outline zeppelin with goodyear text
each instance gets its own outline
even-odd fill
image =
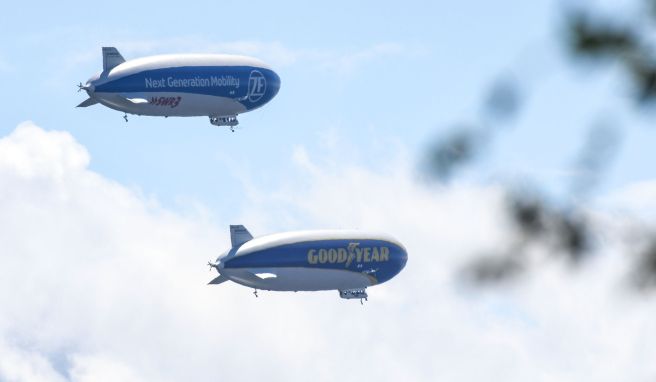
[[[115,47],[103,47],[103,71],[90,78],[84,85],[80,83],[79,89],[87,92],[90,97],[77,106],[86,107],[99,103],[113,109],[125,112],[125,118],[127,122],[127,113],[152,116],[208,116],[212,124],[219,126],[228,126],[232,129],[238,124],[237,115],[262,107],[278,93],[280,86],[280,78],[270,67],[257,59],[243,56],[214,54],[184,54],[152,56],[126,61]]]
[[[246,228],[240,225],[232,225],[231,230],[232,248],[224,253],[211,266],[220,273],[210,284],[218,284],[229,280],[254,289],[277,291],[305,291],[338,290],[342,298],[367,298],[366,288],[390,280],[403,269],[407,261],[407,252],[401,243],[386,235],[354,231],[333,230],[288,232],[253,238]]]

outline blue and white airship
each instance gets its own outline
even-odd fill
[[[399,273],[407,263],[407,252],[402,244],[388,235],[354,231],[332,230],[285,232],[254,238],[243,225],[230,225],[232,248],[221,255],[210,266],[218,271],[219,275],[208,283],[217,284],[230,281],[255,289],[254,293],[257,297],[257,290],[282,291],[309,291],[338,290],[341,298],[350,299],[367,299],[366,288],[388,281]]]
[[[103,47],[103,71],[90,78],[85,84],[79,84],[79,89],[87,92],[89,98],[78,105],[78,107],[87,107],[97,103],[125,113],[124,117],[127,122],[127,114],[170,117],[207,116],[213,125],[228,126],[232,129],[238,124],[237,115],[257,109],[267,103],[278,93],[280,86],[280,78],[268,65],[254,58],[236,55],[214,54],[183,54],[151,56],[126,61],[115,47]]]

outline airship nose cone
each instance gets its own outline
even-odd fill
[[[279,91],[280,90],[281,82],[280,77],[274,72],[272,72],[270,81],[271,85],[271,98],[275,97]]]
[[[400,267],[399,271],[406,267],[406,263],[407,265],[408,256],[407,251],[404,250],[400,262]]]
[[[403,246],[397,245],[390,245],[390,250],[389,261],[385,263],[385,266],[380,269],[378,273],[378,283],[382,283],[394,277],[404,269],[407,263],[408,258],[408,254],[406,250]]]

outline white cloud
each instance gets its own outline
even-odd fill
[[[42,177],[53,177],[59,179],[66,174],[75,173],[86,168],[89,162],[89,155],[85,148],[76,143],[74,139],[67,133],[61,132],[52,132],[47,135],[41,133],[39,128],[28,122],[20,125],[13,134],[0,141],[0,169],[15,173],[19,177],[28,179]]]
[[[601,203],[620,211],[625,214],[629,214],[634,218],[643,218],[652,221],[656,220],[656,181],[642,181],[627,185],[601,200]]]
[[[349,74],[366,65],[388,58],[401,55],[409,52],[406,48],[400,44],[396,43],[380,43],[365,48],[358,51],[343,53],[332,57],[323,62],[322,66],[327,69],[334,69],[344,74]]]
[[[55,381],[64,381],[65,379],[54,369],[49,361],[41,355],[35,352],[25,351],[15,347],[0,343],[0,378],[4,381],[32,381],[36,382]]]
[[[322,70],[326,70],[340,74],[349,74],[375,61],[405,54],[422,55],[426,53],[426,49],[415,45],[408,46],[395,42],[383,42],[354,49],[302,49],[289,46],[277,41],[241,40],[237,41],[217,42],[198,36],[185,36],[176,38],[158,39],[151,39],[101,40],[97,47],[87,51],[67,54],[66,59],[67,67],[74,67],[85,62],[100,61],[100,46],[115,46],[128,59],[155,54],[182,53],[215,53],[238,54],[257,57],[272,65],[276,68],[281,68],[301,64],[314,66]]]
[[[232,284],[205,286],[212,276],[203,265],[227,246],[227,223],[216,226],[177,214],[88,169],[89,153],[67,133],[43,130],[26,122],[0,142],[0,380],[32,381],[169,380],[317,380],[494,380],[515,381],[646,380],[656,375],[654,363],[656,334],[653,306],[615,294],[624,263],[616,244],[610,243],[604,255],[573,277],[557,263],[546,261],[534,275],[515,288],[478,292],[460,285],[453,275],[470,253],[499,245],[506,231],[499,217],[503,197],[499,188],[462,185],[432,190],[415,184],[404,156],[381,156],[381,170],[372,171],[331,152],[321,162],[299,145],[292,154],[299,172],[277,190],[251,189],[243,221],[256,235],[288,228],[344,226],[386,231],[398,237],[410,251],[407,268],[391,282],[372,288],[367,305],[338,299],[337,293],[262,293],[258,300],[245,288]]]
[[[128,369],[125,365],[118,363],[111,359],[107,359],[100,357],[83,355],[73,357],[72,366],[70,373],[70,380],[78,382],[112,382],[116,381],[127,382],[133,382],[145,380],[136,376],[133,370]]]

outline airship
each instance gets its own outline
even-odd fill
[[[102,47],[103,70],[90,78],[85,84],[80,83],[78,91],[85,90],[89,97],[77,107],[87,107],[98,103],[112,109],[124,112],[124,120],[128,121],[127,114],[170,117],[182,117],[203,116],[208,117],[211,124],[218,126],[228,126],[232,131],[238,124],[238,115],[260,108],[276,96],[280,88],[280,78],[270,67],[260,60],[246,56],[219,54],[178,54],[150,56],[126,61],[115,47]]]
[[[395,239],[385,234],[343,230],[328,230],[284,232],[254,238],[243,225],[230,225],[231,248],[217,258],[215,262],[209,262],[210,267],[218,271],[218,276],[208,283],[214,285],[229,281],[254,289],[254,293],[257,298],[257,290],[278,291],[312,291],[337,290],[342,299],[368,299],[366,288],[383,283],[393,278],[405,267],[407,260],[407,252],[403,245]]]

